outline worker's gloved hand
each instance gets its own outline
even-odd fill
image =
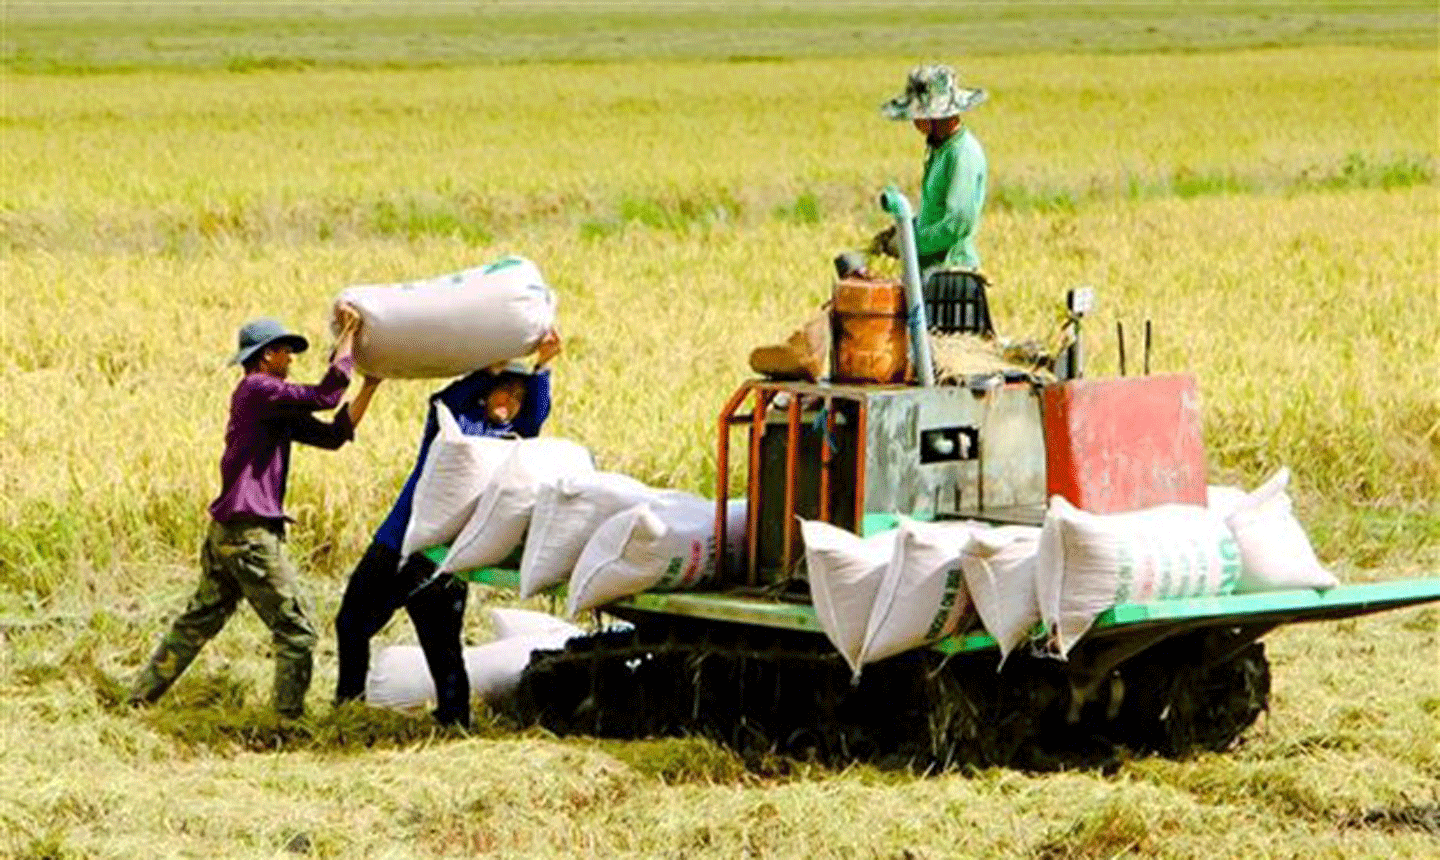
[[[881,254],[892,257],[899,257],[897,230],[895,225],[891,225],[876,233],[866,251],[871,254]]]

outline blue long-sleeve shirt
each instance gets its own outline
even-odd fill
[[[522,405],[513,419],[507,422],[491,422],[486,413],[486,399],[500,378],[486,370],[480,370],[457,380],[431,396],[424,431],[415,464],[390,512],[375,534],[374,541],[399,552],[412,510],[414,492],[431,444],[438,430],[433,403],[442,402],[454,416],[461,430],[465,435],[499,437],[513,434],[527,439],[537,436],[551,409],[550,372],[543,369],[526,378],[526,391]]]

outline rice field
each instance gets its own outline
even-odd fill
[[[491,4],[468,19],[446,4],[8,4],[0,54],[0,752],[10,773],[0,791],[0,855],[21,857],[270,856],[1020,857],[1433,856],[1440,842],[1440,611],[1425,608],[1281,630],[1267,637],[1275,678],[1271,711],[1234,752],[1182,761],[1135,760],[1110,773],[910,775],[779,762],[757,773],[704,741],[567,741],[488,719],[468,737],[437,732],[421,717],[328,707],[335,663],[329,622],[346,576],[412,464],[429,384],[386,382],[355,444],[337,453],[297,450],[291,478],[292,546],[324,622],[308,721],[279,727],[264,710],[270,667],[262,625],[243,609],[157,709],[134,714],[115,697],[190,592],[234,371],[223,366],[244,319],[274,314],[322,343],[330,300],[347,284],[415,280],[517,253],[535,260],[560,294],[565,341],[550,432],[591,446],[602,468],[705,494],[714,490],[712,423],[754,345],[780,337],[828,295],[831,258],[885,225],[874,192],[892,180],[914,195],[923,148],[915,131],[877,116],[916,60],[948,59],[992,98],[968,119],[990,157],[992,192],[980,245],[1002,334],[1050,339],[1065,289],[1092,284],[1101,302],[1087,329],[1092,373],[1116,372],[1115,321],[1156,326],[1155,369],[1193,371],[1201,382],[1211,482],[1252,485],[1288,464],[1300,514],[1323,561],[1351,582],[1440,572],[1440,194],[1440,81],[1433,5],[1285,3],[1176,8],[1124,5],[890,6],[835,1],[800,7],[766,2],[719,12],[697,4]],[[467,635],[489,636],[482,607],[508,598],[476,590]],[[297,379],[319,376],[323,348],[297,359]],[[380,641],[414,641],[407,621],[397,621]]]

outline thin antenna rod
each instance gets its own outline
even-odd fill
[[[1152,329],[1151,320],[1147,319],[1145,322],[1144,347],[1144,375],[1150,375],[1150,360],[1152,340]]]
[[[1119,376],[1126,376],[1126,366],[1125,341],[1123,323],[1117,319],[1116,325],[1119,348]]]

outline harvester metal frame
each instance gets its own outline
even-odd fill
[[[880,662],[853,681],[828,643],[813,604],[787,588],[799,563],[797,513],[866,534],[898,525],[896,480],[877,484],[873,500],[867,477],[871,429],[885,437],[891,412],[909,417],[904,451],[925,463],[922,407],[950,424],[972,415],[970,407],[936,391],[907,200],[889,187],[880,202],[896,219],[902,247],[912,353],[921,393],[912,386],[855,386],[748,380],[724,404],[717,422],[713,590],[638,594],[606,604],[604,612],[635,624],[632,635],[606,631],[533,656],[517,697],[517,713],[557,731],[642,736],[651,732],[711,733],[740,748],[759,740],[762,749],[805,750],[840,760],[854,759],[856,744],[883,742],[904,762],[941,766],[1042,761],[1020,746],[1043,747],[1058,733],[1086,737],[1089,725],[1121,732],[1120,742],[1163,753],[1227,748],[1267,705],[1270,680],[1260,638],[1281,624],[1345,618],[1440,600],[1440,578],[1341,585],[1323,592],[1300,590],[1120,603],[1100,614],[1063,663],[1053,659],[1038,623],[1019,659],[1010,658],[1001,678],[981,668],[999,644],[975,624],[928,646]],[[984,421],[979,427],[945,426],[927,432],[966,432],[976,447],[971,500],[913,514],[1039,523],[1029,504],[1030,464],[1000,441],[998,458],[985,460]],[[733,577],[726,557],[732,430],[748,426],[746,571]],[[815,499],[798,500],[803,419],[807,405],[823,404],[812,429],[820,433]],[[769,530],[762,548],[761,524],[776,516],[773,496],[763,496],[767,429],[771,431],[769,481],[782,474],[779,535]],[[519,589],[517,570],[484,568],[456,573],[463,580],[501,589]],[[848,411],[853,474],[836,475],[835,439],[841,411]],[[985,470],[997,462],[1002,491],[987,511]],[[850,502],[839,482],[854,479],[853,516],[834,507]],[[1079,376],[1079,345],[1071,351],[1068,377]],[[425,553],[438,564],[448,548],[436,546]],[[800,712],[773,714],[782,699]],[[973,396],[992,398],[997,386],[983,386]],[[651,701],[657,708],[637,707],[632,695]],[[783,466],[773,455],[783,433]],[[558,584],[545,593],[559,598],[566,588]],[[758,685],[762,705],[746,697]],[[898,721],[897,704],[911,708]]]

